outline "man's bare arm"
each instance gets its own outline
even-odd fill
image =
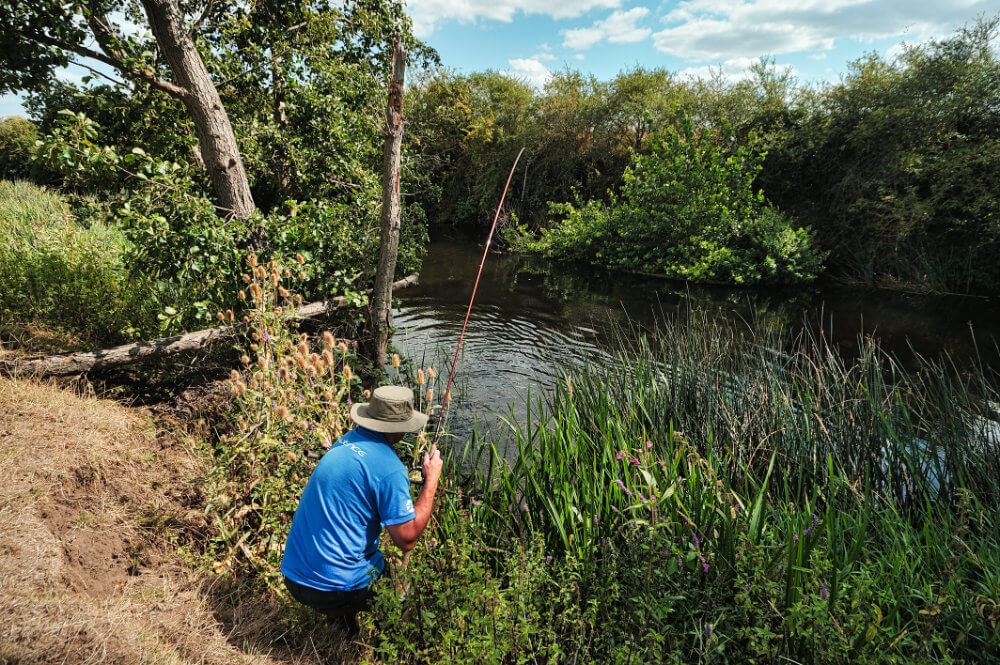
[[[386,527],[393,542],[404,552],[408,552],[413,548],[429,521],[438,484],[443,464],[440,454],[435,445],[424,455],[423,464],[424,485],[414,506],[415,518],[407,522]]]

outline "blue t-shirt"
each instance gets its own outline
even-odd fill
[[[406,469],[383,434],[357,427],[340,438],[320,460],[307,483],[294,516],[281,565],[282,575],[304,586],[323,591],[360,589],[369,585],[383,570],[385,563],[378,546],[382,526],[404,523],[415,518]]]

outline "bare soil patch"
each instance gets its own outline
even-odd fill
[[[239,597],[217,581],[187,564],[175,553],[178,543],[197,548],[210,531],[203,512],[205,497],[192,479],[205,474],[200,461],[175,434],[156,425],[147,411],[126,408],[113,401],[78,397],[69,390],[32,381],[0,379],[0,664],[26,663],[253,663],[318,662],[320,653],[336,653],[322,630],[291,643],[283,640],[279,605],[272,596]]]

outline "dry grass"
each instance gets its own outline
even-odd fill
[[[24,380],[0,379],[0,564],[0,663],[289,663],[339,660],[335,639],[320,628],[291,642],[282,636],[287,631],[274,598],[244,598],[224,590],[218,582],[187,566],[175,555],[167,537],[191,543],[203,542],[207,529],[201,508],[204,498],[189,480],[203,473],[200,462],[173,437],[157,431],[148,416],[106,400],[80,398],[67,390]]]

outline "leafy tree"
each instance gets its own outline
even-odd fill
[[[188,22],[178,0],[74,0],[67,3],[60,0],[11,0],[0,5],[0,21],[5,27],[0,43],[0,93],[43,86],[53,78],[56,69],[82,58],[108,65],[136,85],[148,86],[177,99],[184,105],[198,137],[200,153],[220,209],[228,216],[244,219],[252,215],[255,209],[244,167],[228,115],[197,47],[197,33],[202,20]],[[129,35],[119,22],[118,26],[109,19],[113,15],[145,20],[154,37]]]
[[[794,227],[786,216],[767,205],[761,192],[754,189],[754,181],[761,168],[762,156],[752,145],[738,145],[724,123],[724,135],[712,141],[706,132],[696,132],[690,119],[679,110],[676,125],[651,134],[648,154],[633,153],[631,166],[625,171],[621,193],[612,195],[608,203],[598,201],[553,205],[552,212],[565,217],[536,240],[520,240],[521,247],[559,259],[583,260],[610,268],[654,273],[697,281],[719,281],[737,284],[802,282],[816,277],[822,260],[809,231]]]
[[[37,137],[37,130],[34,124],[24,118],[17,116],[11,116],[0,120],[0,179],[11,179],[27,177],[31,173],[30,156],[30,151]]]

